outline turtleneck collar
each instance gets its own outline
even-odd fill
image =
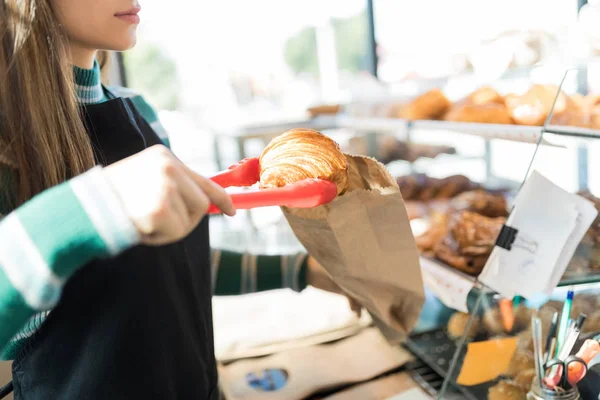
[[[92,69],[83,69],[75,66],[74,69],[77,99],[82,104],[88,104],[101,103],[107,99],[102,88],[100,76],[100,68],[96,60]]]

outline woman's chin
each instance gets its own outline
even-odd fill
[[[114,51],[120,52],[129,50],[133,48],[136,44],[137,40],[137,36],[135,34],[121,40],[115,41],[105,46],[105,50]]]

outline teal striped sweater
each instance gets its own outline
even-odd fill
[[[42,193],[15,210],[4,210],[6,215],[0,221],[0,350],[3,359],[13,359],[21,347],[39,328],[60,297],[63,284],[77,269],[94,259],[114,256],[138,243],[139,236],[103,175],[99,166],[90,171]],[[223,251],[213,248],[211,268],[214,294],[229,295],[281,288],[303,289],[306,285],[306,254],[283,256],[261,256]],[[100,73],[97,63],[92,70],[75,69],[76,90],[79,101],[85,105],[107,101],[100,82]],[[154,129],[168,147],[168,137],[153,108],[140,96],[125,88],[110,88],[115,95],[130,98],[141,114]]]

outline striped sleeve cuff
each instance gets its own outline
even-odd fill
[[[140,242],[140,235],[127,214],[118,197],[102,171],[102,167],[96,167],[85,174],[70,181],[70,185],[98,234],[103,240],[110,255],[115,255]]]
[[[95,258],[114,255],[135,244],[139,239],[135,228],[128,218],[114,193],[98,167],[67,182],[50,189],[35,197],[12,213],[0,222],[0,267],[6,280],[5,284],[10,284],[32,310],[47,310],[57,303],[65,279],[81,266]],[[6,292],[0,292],[1,297]]]
[[[307,254],[303,253],[279,256],[257,255],[246,253],[239,253],[223,250],[212,250],[212,272],[213,294],[218,295],[236,295],[277,289],[288,288],[298,292],[306,288]]]

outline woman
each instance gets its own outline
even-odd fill
[[[124,51],[135,44],[139,8],[134,0],[0,0],[0,213],[6,215],[0,223],[0,349],[5,359],[14,359],[13,376],[16,399],[116,399],[120,398],[209,399],[219,396],[213,345],[211,292],[228,294],[286,286],[301,289],[306,283],[332,290],[338,290],[316,263],[300,258],[256,258],[217,251],[211,265],[206,210],[212,201],[228,216],[236,213],[230,199],[223,189],[188,169],[162,144],[169,143],[152,109],[139,97],[118,89],[109,90],[100,85],[97,50]]]

